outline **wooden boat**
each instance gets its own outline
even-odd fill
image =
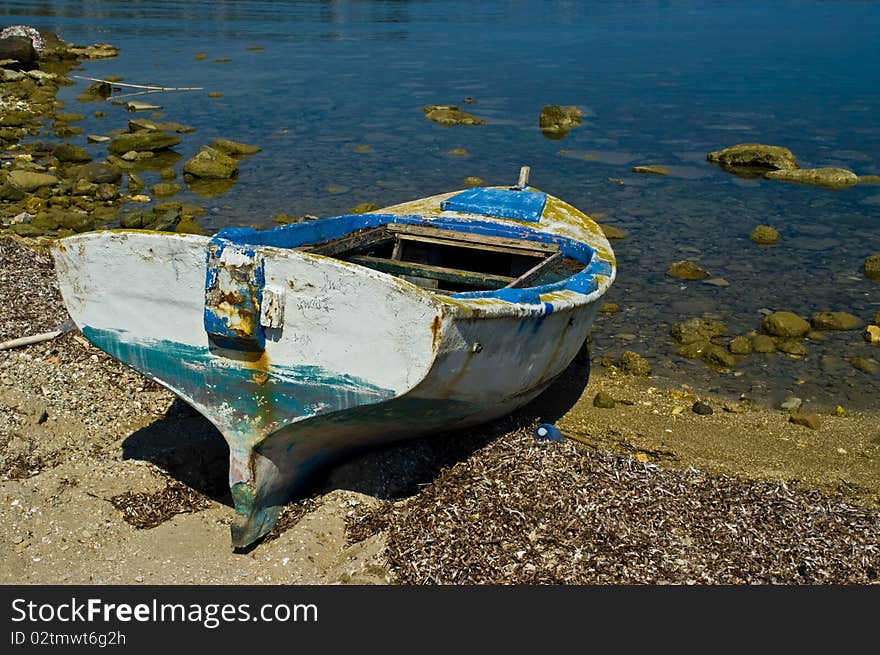
[[[567,367],[584,343],[601,297],[615,278],[615,258],[599,226],[575,207],[526,185],[526,168],[517,186],[475,188],[412,201],[371,213],[314,220],[263,231],[247,228],[226,228],[213,237],[159,232],[113,230],[88,233],[58,240],[53,251],[64,302],[83,335],[101,349],[177,394],[214,423],[230,446],[229,480],[236,511],[231,533],[234,547],[246,546],[269,531],[307,473],[347,449],[484,422],[505,414],[533,399]]]

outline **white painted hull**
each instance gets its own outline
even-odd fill
[[[527,303],[442,296],[377,271],[302,251],[266,246],[253,248],[265,267],[265,287],[279,308],[278,329],[266,329],[265,343],[257,354],[218,346],[207,335],[204,320],[206,300],[205,261],[212,240],[201,236],[110,230],[60,240],[54,252],[62,294],[70,314],[87,338],[115,357],[172,390],[213,422],[230,446],[230,484],[237,511],[232,543],[244,547],[271,529],[279,511],[308,471],[344,450],[490,420],[520,407],[544,390],[572,361],[590,330],[599,299],[614,277],[613,261],[592,292],[551,291]],[[412,204],[387,211],[412,212]],[[610,254],[603,236],[597,245]]]

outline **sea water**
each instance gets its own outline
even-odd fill
[[[593,361],[632,350],[647,356],[658,379],[693,385],[700,393],[744,394],[760,402],[776,402],[790,393],[821,405],[877,406],[880,376],[854,369],[851,357],[880,360],[878,348],[865,343],[858,331],[831,334],[823,341],[807,341],[808,356],[752,355],[724,374],[678,356],[669,334],[671,324],[698,315],[725,321],[732,336],[757,329],[768,310],[789,310],[808,318],[813,311],[846,310],[869,322],[880,308],[880,286],[861,273],[865,257],[880,251],[880,185],[862,184],[840,191],[759,179],[741,179],[705,162],[707,152],[745,141],[789,146],[803,167],[843,166],[861,175],[880,174],[880,9],[877,2],[741,1],[735,2],[458,0],[384,1],[3,1],[0,24],[28,24],[55,31],[65,41],[82,44],[107,42],[122,48],[117,58],[85,63],[74,75],[99,78],[116,75],[133,84],[203,89],[131,96],[161,106],[164,119],[196,127],[176,149],[184,160],[215,138],[223,137],[262,146],[262,153],[242,160],[236,183],[225,193],[207,198],[187,189],[174,199],[196,202],[210,210],[202,221],[209,232],[231,225],[273,226],[276,214],[325,216],[343,213],[362,202],[386,205],[460,188],[464,176],[479,176],[488,184],[515,183],[520,165],[532,166],[532,184],[627,232],[627,237],[613,242],[620,273],[606,300],[620,304],[620,313],[598,318],[594,328]],[[90,81],[80,79],[59,93],[67,112],[83,113],[86,135],[124,128],[129,115],[122,106],[77,103],[76,98]],[[547,139],[537,125],[543,105],[576,105],[586,113],[582,124],[560,139]],[[424,119],[423,105],[454,104],[487,121],[486,125],[443,127]],[[669,263],[684,259],[696,261],[724,286],[678,280],[665,275]],[[775,227],[782,234],[777,246],[759,247],[748,236],[759,223]],[[672,171],[668,176],[639,175],[630,169],[639,164],[663,164]],[[106,146],[86,144],[84,135],[71,139],[100,158]],[[148,185],[159,180],[150,173],[143,176]]]

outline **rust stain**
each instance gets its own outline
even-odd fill
[[[436,354],[440,342],[441,336],[440,332],[442,324],[441,316],[439,314],[434,316],[431,323],[432,341],[432,352]]]

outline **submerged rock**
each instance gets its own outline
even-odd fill
[[[248,144],[225,139],[216,139],[209,144],[210,147],[227,155],[237,157],[252,155],[261,152],[262,148],[258,146]]]
[[[203,146],[199,152],[185,163],[183,167],[184,172],[199,178],[216,179],[229,179],[238,174],[238,164],[237,160],[222,152],[208,146]]]
[[[178,184],[167,182],[161,182],[152,186],[150,190],[153,195],[158,198],[165,198],[170,197],[178,193],[182,187]]]
[[[446,126],[463,125],[482,125],[487,123],[486,119],[481,119],[461,110],[459,107],[452,105],[430,105],[423,107],[426,118],[438,124]]]
[[[763,354],[775,352],[776,348],[776,344],[773,338],[767,335],[759,334],[752,337],[752,348],[754,352]]]
[[[769,226],[763,225],[757,225],[750,234],[750,239],[754,242],[760,245],[770,245],[776,243],[779,238],[779,232],[775,229]]]
[[[618,360],[617,366],[621,371],[630,375],[645,377],[649,376],[651,372],[650,366],[646,359],[637,353],[630,351],[624,351]]]
[[[769,179],[779,180],[813,185],[835,190],[847,188],[858,183],[859,177],[851,171],[844,169],[829,167],[827,168],[780,170],[768,172],[764,176]]]
[[[778,311],[772,313],[765,318],[762,323],[762,328],[767,334],[775,336],[790,338],[796,338],[805,335],[810,329],[810,324],[805,320],[799,316],[791,312],[783,311]]]
[[[710,277],[711,274],[694,262],[687,260],[671,263],[667,270],[667,274],[678,279],[689,280],[698,280]]]
[[[780,338],[776,340],[776,349],[781,352],[796,356],[806,356],[808,353],[806,346],[800,341],[794,338]]]
[[[605,224],[600,224],[599,226],[603,233],[606,238],[610,240],[617,239],[622,239],[628,236],[627,232],[616,227]]]
[[[634,166],[632,169],[633,172],[643,174],[651,174],[665,176],[670,174],[670,170],[664,165],[642,165],[638,166]]]
[[[849,360],[851,365],[856,369],[862,372],[873,375],[879,373],[880,373],[880,363],[872,359],[858,357],[854,357]]]
[[[880,344],[880,326],[874,325],[870,325],[866,327],[863,335],[866,341],[871,344]]]
[[[711,368],[722,369],[732,368],[736,364],[736,359],[728,350],[721,346],[709,342],[703,353],[703,359]]]
[[[784,147],[752,143],[744,143],[708,153],[707,160],[725,167],[735,168],[739,167],[763,169],[778,170],[796,169],[798,166],[796,158],[790,150]]]
[[[727,333],[727,328],[725,324],[720,321],[713,319],[699,317],[695,317],[672,325],[671,332],[672,337],[678,342],[682,344],[688,344],[703,341],[708,341],[715,337],[721,336]]]
[[[819,330],[851,330],[861,328],[863,323],[859,318],[847,312],[815,312],[811,318],[811,324],[814,329]]]
[[[753,349],[752,340],[745,336],[739,335],[730,340],[728,347],[731,353],[738,355],[747,355],[752,353]]]
[[[350,209],[350,213],[355,214],[362,214],[372,212],[377,210],[381,207],[375,203],[363,202]]]
[[[473,176],[463,178],[462,182],[465,187],[478,187],[484,185],[484,180],[481,178]]]
[[[876,253],[866,258],[864,265],[864,274],[870,279],[877,282],[880,282],[880,253]]]
[[[580,125],[584,114],[582,110],[575,106],[545,105],[540,114],[539,119],[539,126],[544,136],[553,139],[559,139],[565,136],[575,127]]]

